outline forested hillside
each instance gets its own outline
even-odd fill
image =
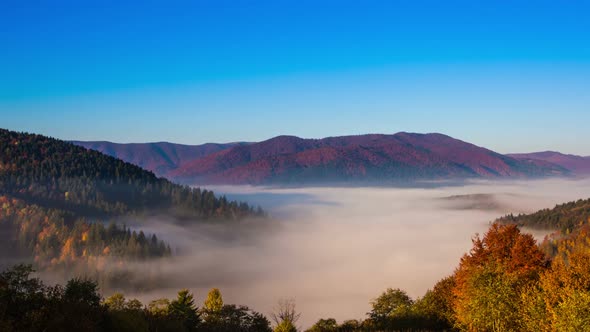
[[[152,173],[133,165],[95,151],[87,149],[62,141],[39,135],[24,134],[0,129],[0,192],[49,208],[57,208],[74,212],[78,215],[91,216],[101,216],[143,212],[147,213],[167,211],[179,217],[198,219],[223,218],[237,219],[257,214],[253,208],[244,203],[229,201],[223,197],[218,198],[210,191],[191,188],[174,184],[165,179],[158,178]]]
[[[507,224],[516,224],[520,226],[525,226],[529,227],[559,230],[563,233],[570,233],[578,226],[589,223],[590,217],[590,199],[580,200],[570,202],[558,205],[551,209],[544,209],[531,214],[507,215],[498,219],[497,222]]]
[[[3,263],[24,261],[31,262],[40,270],[65,271],[72,275],[90,271],[105,286],[115,279],[129,283],[131,279],[120,263],[124,261],[139,261],[170,256],[175,249],[159,239],[156,234],[146,234],[140,228],[144,219],[152,214],[169,216],[169,220],[183,223],[206,222],[221,222],[265,215],[261,209],[256,210],[247,204],[228,200],[224,197],[216,197],[213,192],[174,184],[138,167],[106,155],[48,137],[0,130],[0,255]],[[134,228],[126,227],[123,222],[132,223]],[[133,287],[145,287],[138,284]]]

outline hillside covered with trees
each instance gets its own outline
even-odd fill
[[[520,226],[524,226],[534,228],[540,228],[554,230],[559,230],[565,234],[571,232],[579,226],[583,224],[588,224],[590,219],[590,199],[581,199],[579,200],[557,205],[551,209],[545,209],[529,214],[522,214],[516,215],[510,214],[496,220],[497,222],[505,224],[516,224]]]
[[[107,268],[118,264],[109,264],[125,261],[139,261],[169,257],[174,250],[170,245],[158,239],[157,235],[144,233],[140,228],[143,220],[151,215],[165,215],[177,223],[218,222],[265,216],[260,207],[256,210],[247,204],[228,200],[224,197],[216,197],[212,191],[177,185],[165,179],[158,178],[152,173],[118,159],[62,141],[43,136],[14,132],[0,129],[0,256],[3,262],[32,262],[38,270],[68,271],[72,274],[93,271],[93,275],[101,279],[103,287],[110,279],[129,280],[128,275],[117,273],[108,276],[104,275]],[[122,220],[133,224],[134,228],[123,225]]]
[[[213,192],[175,184],[165,179],[156,177],[153,173],[115,158],[62,141],[39,135],[21,133],[0,129],[0,188],[1,192],[47,208],[55,208],[74,212],[78,215],[91,216],[104,216],[131,213],[169,212],[178,217],[190,219],[237,219],[264,213],[260,210],[256,211],[245,203],[229,201],[224,197],[216,197]]]

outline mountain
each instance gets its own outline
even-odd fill
[[[111,155],[153,171],[157,174],[180,182],[194,184],[322,184],[382,184],[420,180],[451,180],[471,178],[493,178],[516,177],[525,178],[570,175],[567,167],[544,160],[532,158],[514,158],[441,134],[419,134],[402,132],[393,135],[375,134],[352,136],[331,137],[320,139],[305,139],[293,136],[278,136],[265,141],[253,143],[209,144],[192,146],[169,143],[121,144],[106,142],[77,142],[73,143]]]
[[[151,171],[160,176],[164,175],[168,172],[175,169],[188,162],[222,150],[236,146],[248,144],[243,142],[222,144],[209,143],[201,145],[187,145],[164,142],[148,143],[135,143],[123,144],[104,141],[84,142],[86,141],[72,141],[73,144],[101,152],[108,155],[136,165]]]
[[[47,207],[70,210],[80,214],[97,216],[155,211],[159,212],[166,211],[196,219],[236,217],[249,214],[252,207],[241,206],[238,202],[229,202],[223,197],[218,198],[210,191],[178,185],[141,168],[113,157],[66,142],[43,136],[0,130],[0,192]]]
[[[448,179],[561,176],[569,174],[568,170],[560,166],[545,162],[517,159],[440,134],[419,134],[402,132],[392,135],[372,134],[368,135],[333,137],[321,139],[304,139],[292,136],[279,136],[262,142],[232,147],[191,161],[166,174],[167,177],[190,183],[219,184],[275,184],[356,183],[383,184],[416,180],[444,180]]]
[[[568,154],[564,154],[552,151],[546,151],[542,152],[531,153],[509,154],[508,156],[521,160],[542,161],[549,162],[553,164],[559,165],[569,170],[574,174],[579,175],[590,175],[590,156],[586,157]]]

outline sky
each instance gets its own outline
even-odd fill
[[[128,142],[168,141],[189,144],[211,142],[258,141],[285,134],[309,138],[369,133],[439,132],[505,153],[553,150],[590,156],[590,38],[589,1],[306,1],[223,1],[7,1],[0,1],[0,128],[39,133],[65,139]]]

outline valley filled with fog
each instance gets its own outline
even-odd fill
[[[363,318],[370,309],[369,301],[389,287],[405,289],[412,298],[420,297],[440,279],[451,274],[457,265],[461,256],[471,248],[471,239],[477,233],[483,234],[494,219],[508,213],[532,212],[544,208],[550,208],[559,203],[589,197],[590,180],[546,180],[522,182],[472,182],[462,186],[423,188],[291,188],[287,189],[240,186],[212,187],[218,193],[263,206],[272,217],[267,221],[245,221],[227,226],[204,224],[188,227],[175,225],[155,217],[142,228],[157,234],[177,247],[177,257],[158,263],[139,264],[131,267],[145,274],[161,276],[162,288],[126,294],[146,300],[162,297],[173,297],[179,288],[191,288],[200,304],[210,287],[219,287],[227,303],[245,304],[267,315],[280,298],[294,298],[301,314],[300,326],[308,326],[321,317],[333,317],[338,320]],[[534,235],[540,240],[547,231],[535,231]]]

